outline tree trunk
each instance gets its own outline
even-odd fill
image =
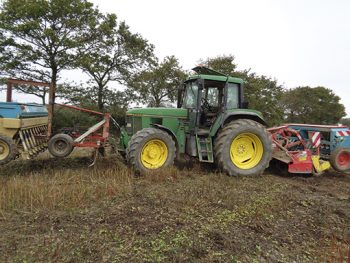
[[[155,107],[160,107],[161,102],[161,98],[160,98],[157,96],[155,96]]]
[[[57,81],[57,67],[53,67],[52,70],[51,81],[51,85],[49,91],[49,96],[48,115],[48,137],[51,137],[52,133],[53,119],[54,109],[55,97]]]
[[[103,96],[104,98],[103,93],[103,88],[104,88],[102,83],[98,83],[98,95],[97,93],[98,97],[97,100],[99,112],[100,111],[102,112],[104,109]]]

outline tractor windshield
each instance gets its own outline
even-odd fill
[[[198,89],[198,85],[194,82],[190,82],[186,84],[185,90],[185,94],[183,102],[183,108],[195,108],[197,107]]]

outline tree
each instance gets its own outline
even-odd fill
[[[324,87],[317,87],[313,88],[306,86],[304,87],[298,87],[294,89],[290,89],[285,92],[282,99],[282,104],[284,105],[285,115],[285,121],[290,122],[317,124],[337,124],[345,114],[345,109],[344,105],[340,103],[340,97],[334,94],[332,90]]]
[[[350,118],[342,118],[340,122],[342,123],[340,124],[350,127]]]
[[[57,96],[65,100],[69,104],[76,105],[76,106],[90,109],[100,111],[96,102],[98,97],[98,90],[93,86],[84,87],[83,85],[73,85],[70,83],[67,83],[58,85]],[[130,95],[126,92],[106,89],[104,94],[105,98],[104,103],[104,111],[108,112],[120,123],[124,123],[125,116],[130,100]],[[75,115],[70,114],[71,117]]]
[[[89,45],[87,49],[83,49],[79,54],[76,64],[79,67],[90,77],[90,82],[93,86],[88,91],[96,100],[99,110],[103,111],[105,106],[110,100],[110,96],[118,95],[118,92],[113,92],[108,85],[111,81],[115,81],[121,84],[126,84],[127,80],[131,78],[135,73],[145,68],[148,64],[153,62],[153,45],[150,44],[138,34],[131,33],[128,26],[123,22],[117,23],[116,16],[109,14],[100,19],[98,27],[92,29],[91,33],[97,36]]]
[[[235,60],[235,57],[232,55],[221,55],[223,56],[219,56],[212,58],[208,58],[205,63],[204,59],[200,62],[206,64],[207,64],[208,67],[213,69],[222,73],[230,76],[231,75],[238,71],[236,70],[237,66],[234,60]]]
[[[49,91],[49,87],[38,86],[32,85],[16,85],[14,86],[17,91],[22,93],[29,94],[36,96],[40,98],[43,105],[47,104],[46,103],[46,98]]]
[[[91,28],[94,28],[98,19],[101,15],[93,6],[93,4],[85,0],[43,0],[37,1],[15,0],[5,0],[0,8],[0,33],[3,37],[0,43],[0,50],[2,50],[0,57],[0,70],[6,72],[10,76],[14,76],[19,78],[50,82],[52,86],[51,100],[50,105],[54,104],[56,86],[59,78],[59,73],[63,70],[71,67],[78,47],[82,47],[86,43],[91,41]],[[41,94],[39,90],[37,94]]]
[[[237,66],[234,60],[235,59],[233,55],[224,55],[207,59],[206,64],[211,68],[230,76],[239,77],[244,80],[244,92],[245,100],[249,102],[250,108],[255,109],[262,112],[266,121],[270,125],[275,125],[281,123],[283,119],[283,109],[279,103],[283,93],[283,87],[277,83],[277,80],[266,76],[260,76],[255,73],[251,73],[250,70],[237,70]]]
[[[152,107],[160,107],[165,105],[165,103],[174,102],[176,99],[177,92],[177,88],[183,81],[186,77],[186,73],[182,69],[177,59],[173,56],[168,56],[170,57],[165,57],[163,61],[155,66],[138,74],[133,78],[129,81],[128,86],[129,90],[134,93],[140,102]]]

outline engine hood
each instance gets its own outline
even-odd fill
[[[131,116],[148,116],[167,117],[171,117],[186,118],[187,116],[187,109],[179,108],[134,108],[127,111],[126,115]]]

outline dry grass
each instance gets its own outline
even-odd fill
[[[72,159],[56,160],[45,156],[39,160],[23,162],[17,161],[0,169],[0,230],[0,262],[162,262],[166,261],[185,262],[288,262],[292,261],[301,262],[330,261],[338,259],[340,254],[346,260],[348,234],[350,234],[350,177],[330,174],[320,178],[296,177],[283,177],[268,175],[252,178],[231,178],[221,174],[211,167],[195,164],[189,169],[179,170],[175,168],[141,177],[134,177],[131,171],[115,156],[101,159],[93,169],[87,167],[91,160],[78,152]]]
[[[0,211],[5,212],[11,210],[21,210],[31,212],[42,210],[50,210],[72,208],[83,208],[88,206],[92,203],[112,196],[130,191],[131,183],[131,178],[130,171],[124,165],[120,166],[106,160],[101,160],[96,167],[87,170],[88,158],[79,158],[69,165],[70,159],[59,162],[53,159],[42,161],[32,161],[23,165],[18,169],[21,164],[19,161],[8,166],[7,169],[12,169],[15,165],[18,170],[22,171],[17,174],[0,177],[1,188],[0,189]],[[28,165],[36,168],[34,172],[24,173]],[[104,166],[108,166],[108,169],[100,169]],[[70,165],[72,169],[67,169]]]

